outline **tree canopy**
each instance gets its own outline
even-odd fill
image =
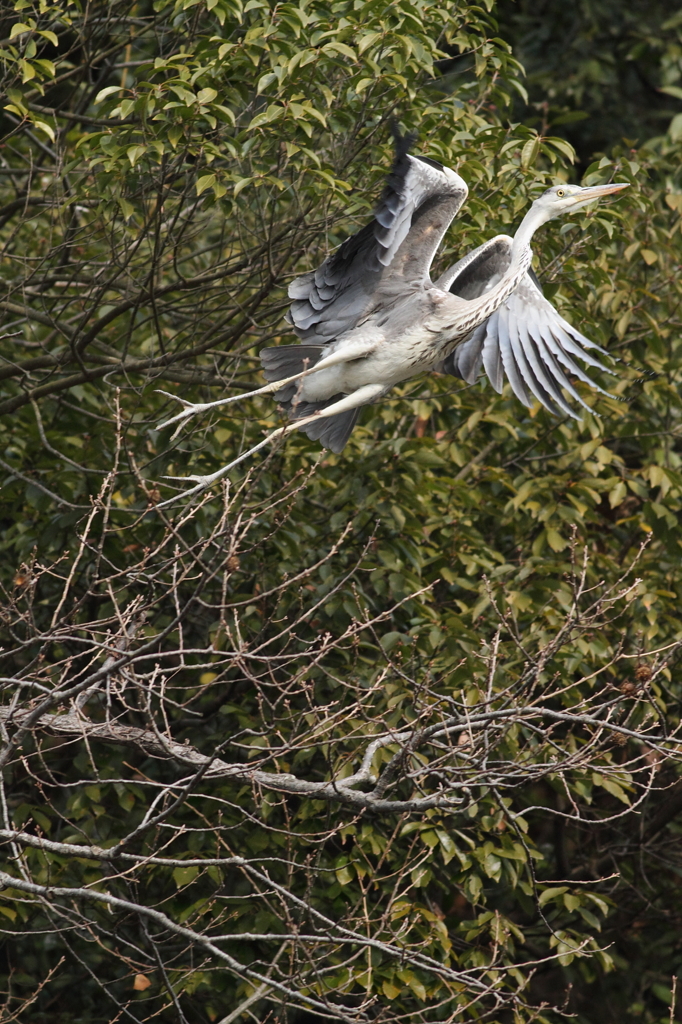
[[[3,1020],[30,1022],[452,1022],[669,1022],[675,1019],[682,909],[680,706],[682,507],[680,360],[682,14],[665,5],[578,4],[443,3],[439,0],[107,0],[18,0],[0,15],[3,95],[0,177],[2,566],[1,673]],[[437,259],[442,269],[497,232],[512,232],[537,191],[560,181],[631,183],[620,201],[548,226],[534,238],[535,270],[560,313],[611,354],[613,372],[595,375],[607,395],[577,384],[588,409],[578,422],[521,406],[511,393],[432,374],[409,382],[363,414],[344,453],[335,456],[298,434],[260,453],[204,493],[182,500],[188,476],[213,473],[282,422],[270,397],[252,398],[174,430],[158,428],[186,400],[206,402],[258,384],[260,347],[292,341],[284,316],[289,281],[313,267],[368,219],[391,160],[391,118],[418,134],[417,151],[458,170],[471,192]]]

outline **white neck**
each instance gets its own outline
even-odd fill
[[[528,249],[532,238],[534,234],[548,219],[546,211],[539,208],[534,205],[527,212],[522,221],[514,236],[511,252],[511,259],[510,270],[514,265],[515,261],[520,258],[523,250]]]
[[[533,205],[526,214],[514,236],[511,248],[511,257],[509,266],[495,286],[477,299],[469,301],[467,305],[467,325],[471,324],[469,330],[481,323],[501,305],[517,287],[531,265],[532,259],[531,240],[536,230],[548,220],[546,211]]]
[[[461,338],[488,319],[515,290],[532,264],[532,253],[530,242],[536,230],[549,219],[545,210],[532,206],[523,219],[512,241],[510,264],[496,285],[476,299],[466,300],[457,299],[458,316],[456,325],[457,335]],[[445,311],[440,315],[445,319],[451,320],[451,313]],[[449,326],[451,331],[455,326],[451,321]]]

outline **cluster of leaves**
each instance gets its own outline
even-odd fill
[[[669,1019],[671,975],[676,970],[680,861],[677,849],[680,614],[679,290],[681,189],[675,129],[635,152],[629,145],[586,163],[584,182],[629,181],[629,198],[537,237],[538,267],[547,294],[566,317],[616,358],[602,394],[580,387],[589,410],[578,423],[521,407],[511,394],[436,377],[410,382],[363,416],[342,456],[330,455],[297,435],[222,490],[170,515],[158,506],[173,476],[212,472],[279,422],[270,399],[252,399],[173,437],[157,425],[176,409],[158,386],[196,400],[252,386],[262,344],[289,341],[282,319],[290,277],[315,265],[367,217],[390,159],[389,117],[419,129],[421,151],[458,169],[471,197],[441,256],[445,265],[498,231],[511,232],[536,189],[571,176],[572,146],[531,119],[509,123],[512,101],[525,96],[522,71],[488,9],[429,0],[272,4],[257,0],[112,1],[103,6],[20,0],[1,22],[4,92],[0,222],[3,328],[0,466],[3,473],[3,837],[11,863],[1,906],[8,938],[4,988],[7,1020],[268,1020],[302,1020],[306,1008],[344,1020],[556,1019],[561,1001],[584,1020]]]
[[[574,9],[554,3],[540,4],[502,0],[498,5],[501,35],[514,43],[514,52],[526,68],[527,106],[517,111],[526,122],[547,131],[549,125],[559,126],[576,148],[582,161],[587,164],[595,151],[604,151],[629,139],[629,145],[640,146],[671,129],[676,142],[682,137],[682,119],[678,116],[682,94],[682,69],[680,62],[682,11],[670,3],[635,0],[624,8],[613,0],[581,0],[578,17]],[[671,119],[677,115],[677,122],[671,126]]]

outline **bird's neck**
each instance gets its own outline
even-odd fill
[[[472,330],[494,313],[497,308],[509,297],[519,284],[531,265],[533,255],[529,243],[533,231],[529,232],[527,241],[520,245],[516,245],[518,231],[514,238],[511,250],[511,257],[509,265],[495,285],[477,298],[464,300],[464,307],[461,311],[464,315],[462,319],[461,328],[463,333]],[[458,299],[458,303],[462,303],[462,299]]]
[[[511,250],[511,259],[510,270],[516,260],[521,260],[525,251],[530,249],[530,243],[534,234],[540,226],[545,223],[547,219],[546,214],[535,206],[531,206],[514,235]]]
[[[472,330],[491,316],[512,293],[530,268],[533,254],[530,245],[534,233],[547,219],[546,213],[533,205],[523,219],[512,241],[509,265],[496,284],[477,298],[464,301],[462,309],[462,300],[458,299],[461,317],[459,325],[460,337]]]
[[[533,205],[523,219],[512,240],[510,264],[496,285],[489,292],[485,292],[480,298],[469,303],[469,307],[479,318],[478,323],[494,312],[516,288],[531,266],[533,254],[530,245],[534,233],[547,219],[546,213]]]

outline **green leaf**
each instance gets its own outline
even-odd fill
[[[199,872],[199,866],[189,866],[187,867],[175,867],[173,871],[173,877],[177,888],[180,888],[190,884],[197,876]]]
[[[98,92],[94,99],[94,103],[97,104],[101,103],[104,99],[113,94],[121,91],[122,87],[120,86],[108,86]]]
[[[627,493],[627,487],[625,481],[620,480],[611,490],[608,495],[610,507],[614,508],[621,504]]]
[[[354,873],[347,865],[336,870],[335,873],[337,880],[343,886],[349,885],[354,878]]]
[[[593,773],[593,780],[595,784],[600,786],[628,806],[631,802],[629,796],[619,784],[613,779],[609,777]]]
[[[482,879],[477,874],[468,874],[465,881],[465,889],[470,898],[473,903],[478,903],[483,887]]]
[[[129,220],[135,212],[135,208],[128,200],[124,198],[119,196],[117,201],[125,219],[125,220]]]
[[[604,899],[592,892],[586,892],[586,898],[593,902],[598,906],[604,916],[606,916],[609,910],[609,906],[605,899]]]
[[[668,128],[668,132],[673,142],[679,142],[682,138],[682,113],[678,113],[671,121]]]
[[[551,887],[544,890],[539,896],[538,902],[541,907],[551,900],[553,900],[569,891],[567,886],[562,886],[560,887]]]
[[[132,167],[134,167],[140,159],[146,153],[147,149],[146,145],[142,144],[136,144],[127,148],[126,153]]]
[[[358,96],[362,95],[371,85],[375,84],[375,78],[364,77],[357,82],[354,87],[354,90]]]
[[[448,864],[457,853],[457,849],[455,844],[451,837],[445,832],[441,830],[437,830],[436,833],[442,849],[442,855],[444,863]]]
[[[35,27],[21,22],[17,22],[12,27],[9,37],[10,41],[11,41],[23,34],[32,32]]]
[[[36,71],[34,66],[27,60],[22,59],[18,61],[18,63],[22,70],[22,84],[32,80],[36,77]]]
[[[547,144],[550,144],[553,148],[557,150],[572,163],[574,163],[576,159],[576,152],[569,142],[559,137],[550,137],[545,140]]]
[[[678,212],[682,212],[682,193],[670,192],[666,194],[665,199],[666,205],[670,208]]]
[[[500,858],[492,853],[488,853],[483,860],[482,865],[488,877],[496,881],[499,881],[501,874],[501,870],[502,864]]]
[[[269,86],[277,81],[277,75],[271,72],[266,74],[265,74],[259,79],[256,90],[256,94],[260,94],[266,90]]]
[[[668,1006],[672,1005],[672,990],[666,985],[661,984],[655,981],[652,985],[652,990],[657,997]]]
[[[525,168],[534,164],[538,156],[540,149],[540,139],[536,137],[527,141],[522,148],[521,153],[521,166]]]
[[[199,178],[196,183],[196,189],[197,195],[201,195],[206,189],[214,187],[213,186],[217,181],[215,173],[210,173]]]
[[[384,33],[379,31],[375,31],[373,32],[365,33],[358,39],[357,44],[358,54],[362,55],[369,47],[373,46],[376,42],[384,37]]]
[[[400,995],[401,989],[391,982],[386,980],[382,982],[382,990],[385,996],[391,1000],[396,999]]]
[[[557,530],[549,527],[546,531],[547,542],[553,551],[559,552],[565,549],[568,545],[568,541],[561,537]]]
[[[426,990],[424,986],[414,973],[413,971],[407,970],[398,970],[396,973],[400,980],[408,986],[421,1002],[426,1001],[427,995]]]
[[[50,78],[54,78],[56,73],[55,66],[53,62],[44,58],[36,58],[33,63]]]
[[[425,887],[431,882],[433,876],[431,870],[424,865],[412,870],[410,874],[412,885],[416,887],[416,888]]]
[[[396,631],[392,631],[383,635],[380,640],[381,645],[384,651],[389,652],[395,648],[398,644],[411,641],[411,638],[402,633]]]
[[[46,122],[32,118],[32,122],[34,126],[44,132],[50,139],[54,143],[56,139],[54,129]]]
[[[269,124],[282,118],[284,110],[281,106],[271,105],[265,111],[260,113],[253,118],[248,126],[249,130]]]
[[[353,61],[357,60],[357,55],[355,51],[346,44],[338,41],[334,41],[325,45],[323,48],[323,52],[328,53],[338,53],[348,57]]]
[[[233,191],[233,194],[235,198],[239,195],[242,190],[252,183],[253,178],[242,178],[235,183]]]

